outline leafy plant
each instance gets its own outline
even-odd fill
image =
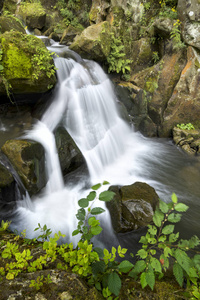
[[[157,51],[154,51],[152,57],[154,63],[157,63],[158,62],[160,58],[159,59],[159,55]]]
[[[135,279],[139,277],[142,288],[144,288],[148,285],[153,291],[156,277],[163,278],[164,272],[169,268],[170,260],[171,258],[173,262],[173,273],[178,284],[182,287],[183,285],[184,278],[187,278],[188,282],[193,282],[193,284],[197,284],[198,273],[199,271],[196,267],[195,260],[200,262],[200,255],[196,255],[192,260],[187,253],[189,250],[193,249],[200,244],[200,240],[197,236],[193,236],[190,240],[179,240],[179,233],[174,233],[174,224],[180,221],[182,214],[180,213],[187,211],[188,206],[182,203],[178,203],[177,195],[172,194],[172,202],[168,203],[168,204],[160,200],[157,208],[153,217],[153,225],[148,225],[148,229],[146,235],[141,237],[140,242],[142,244],[142,248],[136,254],[139,258],[134,267],[128,275],[135,278]]]
[[[188,124],[181,123],[183,124],[177,124],[176,127],[183,130],[193,130],[196,128],[190,123],[186,123]]]
[[[96,219],[95,215],[99,215],[105,211],[104,209],[100,207],[96,207],[92,208],[94,202],[97,198],[97,192],[96,192],[101,186],[101,184],[98,184],[91,187],[92,190],[86,198],[83,198],[78,201],[80,208],[77,213],[76,217],[78,220],[78,224],[77,229],[72,232],[72,236],[74,236],[80,233],[81,237],[80,241],[90,241],[92,237],[101,233],[102,229],[99,220]],[[101,201],[107,202],[113,199],[114,193],[111,191],[104,191],[99,194],[98,199]],[[109,183],[105,181],[102,185],[105,185]]]
[[[178,51],[181,49],[182,49],[186,47],[184,43],[181,40],[180,22],[180,21],[178,18],[175,23],[174,22],[172,30],[170,34],[170,38],[172,39],[173,46],[173,50]]]
[[[45,279],[43,275],[37,277],[36,280],[31,280],[31,285],[30,283],[29,287],[33,287],[34,288],[38,291],[42,287],[44,283],[47,284],[53,283],[52,282],[49,273]]]
[[[125,54],[124,50],[125,48],[120,38],[115,38],[114,33],[112,36],[111,51],[108,57],[107,58],[108,68],[108,72],[115,72],[119,73],[122,72],[122,74],[130,73],[130,65],[132,61],[129,59],[125,59],[126,54]]]

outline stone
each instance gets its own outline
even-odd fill
[[[38,143],[25,140],[8,140],[1,148],[2,152],[6,155],[10,162],[13,166],[20,177],[25,187],[30,194],[34,194],[41,190],[45,186],[46,182],[45,169],[45,160],[43,147]]]
[[[52,56],[46,48],[43,42],[38,38],[34,36],[25,34],[19,32],[13,31],[3,33],[0,38],[1,48],[3,52],[3,58],[2,63],[4,67],[4,78],[9,86],[9,88],[12,92],[16,94],[33,93],[40,93],[45,92],[52,88],[56,84],[55,68]]]
[[[55,135],[56,144],[57,146],[60,163],[63,174],[64,175],[65,175],[75,170],[81,166],[85,164],[85,160],[81,152],[71,137],[66,130],[62,127],[58,127],[56,130]]]
[[[62,37],[60,41],[60,44],[66,45],[70,45],[73,41],[76,36],[81,34],[82,30],[76,28],[70,25],[65,30],[63,33]]]
[[[187,63],[181,73],[180,78],[169,100],[166,108],[163,115],[163,122],[161,127],[159,131],[159,136],[164,137],[168,137],[172,136],[172,128],[178,124],[185,123],[183,124],[192,123],[195,128],[199,129],[200,101],[199,103],[200,96],[200,92],[198,87],[200,78],[200,59],[198,54],[194,48],[188,46],[187,53]]]
[[[141,182],[135,182],[134,184],[126,186],[119,187],[115,186],[110,186],[109,190],[113,191],[115,194],[112,200],[106,204],[110,212],[113,229],[117,232],[125,232],[138,229],[148,225],[152,220],[155,209],[158,204],[159,198],[154,188],[145,183]]]
[[[0,17],[0,29],[1,33],[3,33],[7,31],[12,31],[10,30],[18,31],[25,34],[26,32],[23,26],[20,21],[20,20],[15,17],[11,16],[4,16]]]
[[[106,21],[98,24],[92,25],[86,28],[80,35],[75,38],[73,42],[69,47],[72,50],[76,52],[82,56],[83,58],[96,60],[97,61],[102,61],[106,59],[110,52],[111,42],[111,29],[109,23]]]

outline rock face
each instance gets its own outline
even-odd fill
[[[147,225],[152,221],[154,211],[158,202],[159,198],[155,191],[152,187],[145,183],[137,182],[128,186],[123,186],[119,188],[115,186],[109,188],[115,193],[114,199],[106,204],[110,212],[113,227],[116,232],[124,232],[138,229]]]
[[[200,130],[194,130],[196,129],[190,130],[186,130],[175,127],[173,129],[173,140],[175,144],[179,146],[187,153],[191,155],[200,154]]]
[[[162,127],[160,132],[160,136],[166,137],[172,135],[172,128],[178,124],[183,123],[191,123],[196,127],[194,128],[199,128],[199,124],[200,104],[199,100],[200,98],[199,88],[198,88],[200,77],[200,60],[199,56],[194,48],[188,46],[187,57],[187,63],[181,74],[180,78],[178,82],[168,103],[163,116],[163,122]]]
[[[101,23],[93,25],[90,26],[83,31],[80,36],[77,36],[74,41],[70,46],[69,48],[74,51],[78,53],[84,58],[91,59],[99,61],[102,61],[106,59],[110,52],[111,40],[111,29],[109,23],[105,21]]]
[[[2,148],[2,152],[6,155],[13,166],[19,175],[25,187],[30,194],[34,194],[41,190],[46,184],[45,165],[44,151],[42,147],[39,143],[22,140],[9,140],[4,144]]]
[[[55,71],[53,60],[49,52],[46,48],[41,40],[36,37],[29,35],[23,34],[19,32],[9,31],[11,32],[6,32],[0,36],[0,40],[1,48],[3,53],[2,62],[4,75],[4,79],[8,87],[12,92],[17,94],[30,93],[41,93],[46,91],[54,86],[56,82]],[[3,90],[1,93],[5,93]]]

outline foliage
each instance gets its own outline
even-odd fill
[[[174,22],[172,30],[170,34],[170,38],[172,39],[173,46],[173,50],[178,51],[186,47],[184,43],[181,40],[180,22],[180,21],[178,18],[175,23]]]
[[[130,59],[126,59],[125,57],[126,55],[124,49],[125,48],[120,38],[116,38],[113,33],[112,35],[111,50],[111,51],[108,57],[107,58],[108,68],[108,72],[115,72],[119,73],[122,72],[122,74],[130,73],[130,65],[132,61]]]
[[[136,253],[139,258],[129,276],[140,279],[142,288],[144,288],[148,285],[153,291],[156,277],[157,275],[159,279],[163,277],[163,271],[165,272],[169,267],[171,259],[173,262],[173,273],[178,284],[182,287],[183,285],[184,278],[186,278],[188,282],[192,282],[197,288],[197,280],[199,277],[199,270],[195,261],[200,261],[200,255],[195,255],[194,258],[190,258],[187,252],[200,244],[200,240],[197,236],[193,236],[190,240],[179,240],[179,233],[174,232],[175,224],[181,220],[182,212],[185,212],[188,208],[188,206],[182,203],[178,203],[177,195],[172,194],[172,202],[168,203],[168,204],[160,200],[157,208],[153,217],[153,225],[148,225],[148,229],[146,235],[141,237],[140,242],[142,244],[142,248]]]
[[[154,63],[157,63],[159,60],[159,55],[157,51],[154,51],[152,57]]]
[[[190,123],[186,123],[188,124],[181,123],[183,124],[177,124],[176,127],[183,130],[194,130],[195,129],[193,125]]]
[[[59,9],[60,13],[64,20],[66,26],[69,26],[70,24],[73,26],[77,28],[83,29],[83,27],[80,23],[81,21],[83,22],[87,22],[89,19],[88,7],[86,4],[84,7],[84,14],[83,12],[80,16],[76,14],[78,13],[76,12],[80,12],[81,6],[81,1],[79,0],[71,0],[67,1],[67,3],[63,0],[58,0],[57,7]]]
[[[57,269],[66,270],[70,270],[85,278],[89,285],[95,286],[97,290],[102,292],[103,297],[110,300],[119,296],[122,284],[123,273],[136,280],[139,280],[142,288],[149,286],[153,291],[156,280],[162,278],[167,269],[172,265],[174,277],[182,288],[184,280],[187,280],[188,292],[192,299],[200,299],[200,289],[199,285],[200,267],[200,254],[195,251],[194,257],[188,256],[188,251],[193,250],[196,246],[200,245],[200,241],[198,237],[194,236],[188,240],[179,239],[179,233],[175,231],[175,224],[181,220],[182,213],[188,210],[188,206],[183,203],[179,203],[176,195],[172,194],[171,200],[168,204],[160,200],[153,217],[153,224],[147,225],[147,234],[140,237],[141,248],[135,256],[139,258],[134,265],[127,260],[122,260],[119,264],[118,257],[124,258],[127,249],[122,248],[119,244],[117,249],[112,246],[111,253],[106,249],[96,247],[90,242],[91,238],[95,236],[101,232],[100,222],[94,217],[104,211],[101,207],[93,207],[94,201],[98,200],[107,202],[111,200],[113,196],[113,192],[109,191],[100,192],[97,196],[97,191],[103,186],[100,184],[92,186],[92,190],[87,197],[79,200],[79,209],[76,216],[79,222],[77,228],[72,235],[80,234],[81,236],[76,248],[75,249],[72,243],[58,246],[57,242],[61,237],[65,237],[60,232],[52,237],[49,236],[51,232],[46,225],[42,227],[39,223],[36,231],[40,229],[41,233],[38,238],[44,240],[43,245],[44,254],[34,259],[30,249],[19,250],[19,246],[15,243],[8,242],[0,244],[1,252],[1,256],[6,262],[5,266],[0,268],[0,277],[5,277],[9,280],[14,279],[20,272],[33,272],[47,268],[48,264],[54,262],[58,259]],[[52,282],[50,276],[44,279],[43,275],[36,277],[36,280],[31,280],[30,286],[37,290],[41,289],[44,284],[49,284]],[[6,228],[8,223],[2,222],[2,228]],[[105,181],[103,185],[108,184]]]

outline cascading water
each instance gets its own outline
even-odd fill
[[[88,194],[84,181],[69,186],[64,185],[53,133],[56,127],[61,124],[65,127],[85,157],[89,171],[91,185],[106,180],[112,184],[125,185],[140,181],[146,182],[154,187],[163,200],[167,200],[172,192],[176,192],[183,201],[182,189],[183,183],[181,179],[175,183],[176,173],[174,162],[178,156],[180,161],[180,168],[183,167],[184,155],[176,150],[169,142],[146,139],[139,133],[134,131],[120,116],[118,109],[117,99],[110,81],[99,65],[91,61],[83,60],[76,54],[70,52],[70,58],[65,58],[65,51],[69,53],[66,47],[53,46],[48,49],[59,53],[61,57],[55,58],[55,64],[57,68],[58,84],[54,100],[44,114],[41,120],[37,122],[31,131],[27,132],[25,138],[36,140],[42,144],[46,152],[47,175],[49,179],[46,187],[39,196],[32,199],[28,198],[18,202],[16,216],[12,222],[11,228],[21,233],[25,228],[27,237],[32,238],[36,237],[34,230],[39,223],[52,229],[53,233],[60,231],[65,234],[67,242],[72,239],[71,234],[77,225],[75,215],[78,208],[77,201]],[[108,211],[102,217],[108,232],[112,235],[112,243],[115,243]],[[171,177],[165,175],[167,167],[171,169]]]

